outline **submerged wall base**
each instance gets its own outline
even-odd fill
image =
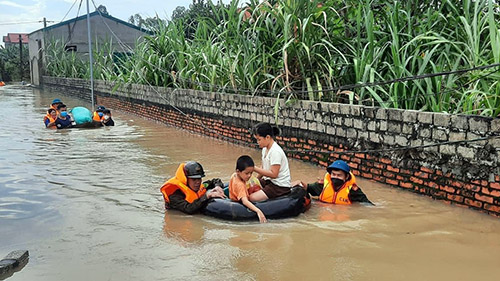
[[[435,199],[500,216],[500,137],[481,141],[454,143],[409,150],[390,150],[397,148],[476,139],[500,134],[500,118],[434,113],[320,102],[299,101],[291,105],[285,105],[284,101],[280,99],[277,120],[283,133],[277,140],[288,156],[324,166],[338,158],[348,162],[355,175],[429,196]],[[248,129],[260,122],[275,122],[276,98],[258,97],[135,85],[114,89],[114,82],[95,81],[95,90],[98,103],[114,109],[122,110],[193,132],[246,145],[256,146]],[[43,77],[43,87],[89,100],[89,82],[85,80],[48,77]],[[348,151],[381,150],[388,150],[381,152],[343,154]]]

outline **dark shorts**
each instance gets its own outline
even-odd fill
[[[260,182],[262,186],[262,190],[270,200],[271,199],[281,196],[289,194],[291,190],[290,187],[284,187],[276,185],[269,180],[264,180],[260,179]]]

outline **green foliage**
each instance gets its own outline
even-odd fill
[[[500,20],[498,3],[492,0],[428,1],[355,0],[303,1],[278,0],[265,2],[250,0],[243,7],[235,0],[227,5],[200,0],[193,3],[188,10],[176,9],[170,22],[161,21],[154,28],[154,34],[145,38],[128,58],[104,73],[110,79],[127,83],[141,83],[161,86],[235,92],[245,94],[264,94],[283,97],[288,101],[303,99],[328,101],[440,112],[475,114],[497,116],[500,112],[500,68],[473,71],[458,75],[448,75],[378,86],[351,89],[346,91],[331,91],[339,86],[397,79],[409,76],[470,68],[500,62]]]
[[[188,10],[182,6],[178,6],[173,12],[171,18],[171,22],[181,22],[185,33],[185,37],[189,39],[193,39],[195,35],[198,25],[206,21],[212,22],[214,26],[217,25],[222,24],[224,19],[220,17],[220,11],[228,7],[228,5],[224,5],[221,0],[216,3],[218,4],[214,4],[210,1],[202,0],[192,0],[192,5],[191,3]]]
[[[62,40],[51,39],[46,43],[45,62],[46,65],[45,70],[48,75],[58,77],[78,78],[89,79],[90,77],[89,58],[88,53],[79,53],[71,51],[66,51]],[[115,53],[112,47],[112,40],[108,43],[102,44],[94,44],[93,51],[94,70],[93,75],[95,79],[108,80],[114,80],[120,73],[119,69],[120,65],[120,61],[128,59],[126,55],[119,53]]]
[[[30,75],[28,46],[23,44],[22,49],[22,63],[19,58],[20,54],[19,47],[17,44],[5,48],[0,46],[0,81],[6,81],[4,82],[14,81],[29,80]],[[22,72],[22,78],[20,77]]]
[[[164,20],[160,19],[157,14],[155,17],[153,17],[143,18],[140,14],[137,14],[130,16],[128,22],[141,28],[148,30],[154,30],[158,28],[159,24],[163,22],[164,24]]]

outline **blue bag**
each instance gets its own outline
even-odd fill
[[[92,122],[92,113],[87,108],[83,107],[75,107],[70,111],[77,126],[78,125],[79,125]]]

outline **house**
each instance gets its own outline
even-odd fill
[[[12,46],[18,46],[19,44],[19,36],[21,36],[22,45],[23,44],[28,44],[28,34],[24,33],[8,33],[7,36],[3,36],[3,41],[5,45],[5,48]]]
[[[45,62],[44,51],[45,46],[52,40],[60,40],[64,45],[66,51],[79,53],[83,56],[88,56],[88,45],[87,14],[79,17],[58,23],[35,31],[29,34],[29,51],[31,78],[31,83],[35,85],[40,85],[41,77],[43,74],[43,66]],[[105,11],[96,11],[89,14],[92,43],[93,47],[97,44],[111,44],[113,50],[118,53],[130,53],[130,50],[134,49],[137,42],[145,35],[150,34],[150,32],[131,24],[110,15]]]

